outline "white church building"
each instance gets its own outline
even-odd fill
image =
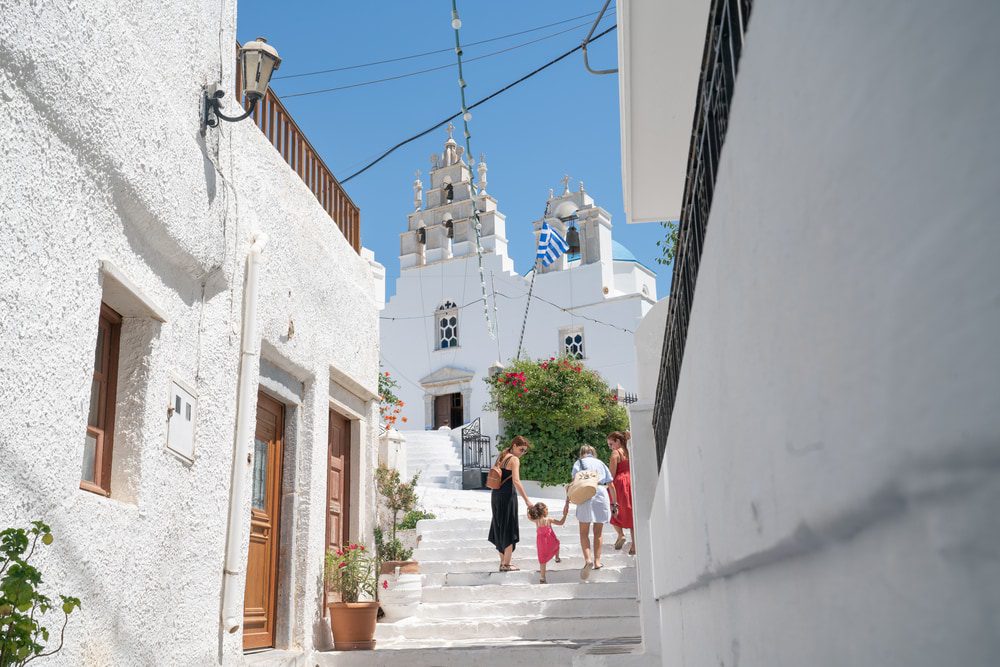
[[[611,386],[634,392],[636,380],[633,337],[636,326],[656,301],[655,274],[612,237],[611,215],[586,192],[582,182],[572,192],[566,176],[561,195],[550,191],[543,218],[514,226],[511,233],[538,235],[544,221],[570,242],[571,250],[535,276],[530,309],[525,321],[525,308],[532,279],[532,267],[517,268],[508,253],[507,223],[495,197],[487,193],[487,164],[482,157],[474,167],[479,180],[473,193],[473,169],[450,132],[442,153],[431,155],[430,179],[425,190],[418,171],[414,186],[414,203],[400,238],[400,272],[395,293],[384,309],[380,329],[383,367],[399,379],[399,397],[406,403],[403,413],[410,429],[455,428],[480,417],[482,433],[494,437],[500,432],[496,414],[483,410],[489,396],[484,379],[520,354],[522,358],[546,358],[568,352],[602,375]],[[479,208],[482,273],[476,243],[474,207]]]

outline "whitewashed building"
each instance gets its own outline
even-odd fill
[[[76,595],[83,603],[68,625],[64,649],[46,665],[243,665],[246,650],[275,648],[254,660],[293,661],[329,644],[321,569],[326,548],[347,539],[369,542],[374,509],[370,478],[376,455],[379,279],[371,255],[360,248],[357,210],[270,93],[255,118],[269,117],[266,136],[252,119],[202,128],[203,87],[220,83],[226,113],[239,114],[235,67],[235,4],[122,2],[7,4],[0,18],[0,235],[4,278],[0,285],[0,419],[5,424],[0,471],[0,529],[42,519],[51,525],[56,541],[34,558],[44,574],[43,592]]]
[[[580,184],[571,192],[569,176],[563,179],[562,193],[549,192],[541,219],[509,229],[495,197],[487,192],[487,163],[481,158],[477,165],[479,200],[473,201],[473,171],[450,132],[442,152],[431,156],[431,170],[426,188],[418,176],[414,183],[414,204],[400,238],[400,277],[382,315],[381,337],[384,368],[397,376],[409,429],[456,427],[481,417],[483,434],[498,434],[497,414],[482,409],[489,398],[484,378],[517,356],[540,359],[567,353],[576,355],[613,385],[633,392],[636,380],[632,338],[635,327],[656,300],[655,274],[612,237],[611,217]],[[532,278],[531,271],[520,273],[507,253],[508,233],[538,234],[544,221],[564,237],[579,237],[579,248],[540,270],[534,282],[531,305],[525,325],[525,307]],[[477,205],[481,222],[482,275],[479,268],[473,213]],[[493,338],[487,325],[487,315],[497,332]],[[486,309],[483,300],[484,282],[487,295]]]
[[[1000,56],[1000,5],[994,2],[824,2],[620,0],[617,6],[625,205],[630,222],[680,219],[680,238],[670,297],[648,314],[637,333],[640,402],[631,408],[643,635],[646,651],[657,665],[857,666],[995,666],[1000,650],[997,611],[1000,607],[1000,409],[1000,267],[998,86],[993,85]]]

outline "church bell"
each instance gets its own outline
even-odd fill
[[[581,250],[579,233],[575,226],[568,228],[566,239],[569,247],[568,252],[570,254],[580,254]]]

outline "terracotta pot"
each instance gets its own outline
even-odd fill
[[[419,562],[411,560],[407,561],[386,561],[381,564],[380,569],[380,574],[396,574],[396,568],[399,567],[399,574],[419,574]]]
[[[339,602],[329,604],[329,609],[335,650],[370,650],[375,648],[375,638],[376,620],[379,604],[374,600],[365,602],[347,603]]]

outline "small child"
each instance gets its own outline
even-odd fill
[[[564,513],[561,519],[557,520],[548,518],[548,507],[543,503],[539,502],[528,507],[528,518],[536,524],[536,543],[538,558],[540,565],[540,584],[546,584],[546,563],[554,557],[557,563],[562,562],[559,555],[560,543],[551,526],[565,524],[568,512],[564,509]]]

